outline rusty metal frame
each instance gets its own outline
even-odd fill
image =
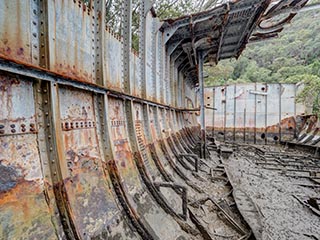
[[[106,7],[105,8],[106,2],[104,1],[93,1],[94,11],[94,23],[95,21],[94,32],[95,30],[94,39],[91,40],[94,41],[95,49],[94,53],[95,57],[95,61],[93,64],[95,65],[95,69],[96,83],[100,85],[104,85],[103,76],[104,78],[103,69],[103,54],[100,53],[103,52],[103,48],[102,44],[104,41],[104,37],[105,23],[104,18],[100,17],[106,15],[105,11]],[[125,50],[123,54],[126,54]],[[130,74],[130,68],[128,71],[129,71]]]
[[[126,118],[128,123],[127,127],[131,148],[133,152],[133,157],[141,177],[146,187],[150,193],[158,203],[166,212],[174,217],[179,218],[186,220],[185,211],[182,216],[174,211],[168,204],[160,192],[156,187],[157,185],[152,181],[144,164],[142,155],[138,145],[138,139],[134,122],[133,111],[133,101],[125,101],[125,106]],[[175,189],[182,190],[183,194],[183,199],[186,199],[186,189],[181,186],[175,185]],[[172,183],[164,183],[164,185],[172,185]],[[187,203],[187,200],[184,200],[184,203]]]
[[[168,182],[172,182],[174,181],[173,177],[169,174],[166,172],[165,168],[160,160],[160,158],[157,153],[156,146],[155,148],[155,143],[158,139],[153,139],[151,132],[150,121],[150,110],[151,106],[147,104],[146,104],[144,105],[143,106],[143,113],[144,119],[145,133],[147,140],[147,142],[149,142],[148,146],[152,161],[154,161],[155,164],[159,172],[162,176],[164,180]],[[160,135],[159,125],[154,123],[154,126],[158,135]],[[158,119],[157,112],[155,112],[154,115],[154,120],[152,121],[158,122]]]
[[[131,68],[130,65],[131,54],[132,34],[131,26],[132,24],[132,0],[124,0],[123,3],[122,9],[123,13],[122,20],[122,33],[123,41],[122,50],[122,54],[123,60],[122,58],[123,70],[123,85],[125,93],[130,94],[131,94],[130,77]]]
[[[87,237],[77,223],[77,210],[73,209],[72,198],[68,192],[69,170],[67,166],[66,145],[63,132],[67,128],[61,126],[63,102],[62,103],[63,90],[68,86],[75,91],[84,90],[90,97],[97,126],[94,126],[96,146],[101,157],[102,182],[108,179],[109,189],[117,210],[121,211],[135,237],[149,240],[158,238],[146,219],[143,211],[137,210],[134,203],[134,197],[128,194],[123,173],[117,164],[115,145],[110,136],[112,132],[108,107],[111,101],[118,102],[124,112],[125,124],[124,129],[130,157],[134,162],[134,171],[140,191],[145,193],[156,210],[169,214],[180,226],[189,227],[187,222],[188,210],[187,188],[192,187],[196,193],[205,193],[192,182],[197,178],[200,164],[207,164],[192,153],[201,140],[201,157],[205,159],[206,149],[206,138],[204,118],[205,114],[203,82],[203,64],[211,48],[217,47],[216,62],[222,57],[229,57],[240,54],[260,15],[268,1],[259,9],[255,9],[256,13],[244,27],[246,31],[242,34],[237,31],[227,34],[228,28],[238,23],[228,24],[234,16],[229,14],[229,5],[224,5],[219,11],[214,9],[206,12],[179,19],[158,31],[159,23],[157,19],[152,20],[152,39],[147,39],[146,16],[155,18],[151,0],[141,0],[141,33],[140,37],[141,47],[140,58],[141,78],[132,80],[131,75],[136,70],[131,66],[132,61],[140,61],[131,48],[132,36],[132,0],[123,0],[122,13],[122,38],[112,36],[122,53],[122,66],[115,69],[121,73],[121,79],[117,79],[121,86],[120,91],[107,87],[110,79],[106,79],[106,52],[105,39],[111,34],[105,31],[105,1],[99,0],[86,2],[74,1],[69,4],[76,14],[71,17],[84,15],[83,21],[75,22],[79,26],[84,25],[86,29],[84,33],[87,46],[71,49],[76,56],[79,52],[87,57],[86,66],[91,70],[83,75],[61,71],[69,62],[65,55],[59,56],[66,61],[54,62],[58,57],[54,55],[55,48],[55,24],[47,21],[58,14],[48,7],[54,8],[57,1],[29,0],[27,26],[32,32],[25,46],[32,57],[24,62],[23,57],[15,59],[5,54],[0,60],[0,71],[6,75],[21,76],[32,83],[38,132],[32,130],[36,135],[42,173],[46,184],[42,189],[49,208],[52,224],[57,238],[76,239],[83,239]],[[149,142],[150,160],[154,162],[163,182],[152,180],[153,174],[143,160],[143,153],[138,143],[138,135],[134,119],[134,106],[136,102],[142,109],[144,118],[144,131]],[[159,188],[172,188],[182,199],[182,215],[175,211],[161,192]],[[147,58],[146,43],[152,43],[152,96],[147,97]],[[217,29],[201,29],[196,33],[195,27],[201,22],[210,21],[219,15],[219,19],[224,16],[223,28]],[[194,86],[200,80],[200,110],[197,106],[191,109],[184,108],[186,91],[193,94],[189,98],[193,105],[197,101]],[[182,119],[185,112],[201,111],[201,138],[199,138],[195,114],[190,117],[190,124]],[[178,37],[187,35],[172,36],[180,27],[189,26],[191,43],[186,43]],[[155,126],[158,136],[154,140],[151,132],[149,110],[152,106],[155,110]],[[237,49],[223,50],[225,37],[240,36],[239,40],[232,43]],[[142,97],[134,96],[135,85],[131,81],[141,81]],[[170,174],[168,168],[178,175],[187,186],[182,186],[175,183],[175,176]],[[248,2],[237,7],[232,14],[248,10]],[[160,113],[161,108],[163,116],[165,134],[161,134],[159,121]],[[218,35],[218,45],[205,42]],[[60,40],[67,34],[60,30]],[[79,66],[69,66],[65,69],[75,69]],[[109,223],[103,226],[110,232]],[[155,90],[160,85],[160,94]],[[75,63],[82,62],[76,57]],[[230,5],[235,6],[238,0]],[[203,37],[204,33],[211,35]],[[158,81],[158,66],[160,72]],[[197,65],[198,69],[193,68]]]
[[[173,109],[179,111],[197,111],[197,109],[192,109],[176,108],[172,106],[167,105],[164,103],[160,103],[138,97],[125,93],[111,89],[98,85],[92,84],[88,84],[72,80],[73,79],[67,79],[55,74],[48,72],[43,69],[37,70],[30,68],[20,64],[9,62],[10,61],[0,59],[0,71],[9,72],[7,73],[15,74],[28,77],[35,79],[41,79],[50,82],[56,83],[60,85],[69,86],[76,88],[93,92],[99,94],[107,94],[119,98],[130,100],[134,100],[135,102],[146,103],[152,106],[157,106],[162,108]]]
[[[140,218],[130,204],[127,198],[125,190],[117,167],[114,158],[114,150],[112,146],[110,138],[108,136],[111,128],[108,119],[108,97],[106,94],[98,96],[98,103],[100,122],[102,128],[101,131],[102,139],[104,148],[103,150],[106,157],[107,161],[105,168],[110,176],[115,192],[120,203],[125,212],[127,217],[132,225],[140,235],[143,239],[147,240],[150,239],[154,239],[154,238],[149,231],[143,224]]]
[[[199,94],[200,102],[200,113],[201,137],[201,143],[200,158],[205,159],[206,157],[206,135],[205,116],[205,112],[204,93],[204,86],[203,67],[204,63],[203,54],[204,53],[200,52],[198,54],[198,77],[200,86],[200,96]]]
[[[160,188],[170,188],[178,192],[181,197],[183,203],[182,206],[182,214],[178,214],[182,219],[186,221],[188,216],[187,213],[188,202],[187,193],[187,188],[183,186],[178,185],[173,183],[167,182],[162,183],[158,182],[154,182],[154,185],[160,193]]]
[[[142,90],[142,98],[146,98],[146,71],[146,65],[147,65],[146,61],[147,57],[146,44],[146,21],[145,0],[140,0],[140,10],[139,14],[140,16],[140,20],[139,47],[139,55],[140,67],[139,71],[140,79],[139,81],[142,83],[140,83]]]
[[[66,193],[65,185],[64,184],[64,180],[67,176],[67,170],[62,167],[62,162],[65,162],[65,158],[63,150],[62,133],[60,118],[60,113],[58,100],[58,91],[59,87],[57,83],[44,83],[42,90],[44,97],[44,106],[46,118],[45,122],[47,126],[48,135],[49,155],[51,162],[50,168],[54,185],[55,194],[57,201],[59,212],[62,218],[62,224],[66,235],[68,239],[80,239],[82,238],[74,223],[75,221],[70,210]]]
[[[160,94],[159,99],[160,103],[163,103],[164,101],[164,75],[165,77],[164,70],[164,58],[165,60],[164,53],[163,40],[162,36],[158,31],[158,56],[159,68],[160,74],[159,78],[159,83],[158,87],[160,88]]]
[[[37,105],[36,110],[37,117],[39,122],[38,131],[38,136],[39,152],[41,161],[44,166],[50,166],[47,168],[43,167],[43,171],[45,180],[49,182],[49,184],[53,186],[60,183],[61,179],[57,175],[57,170],[60,166],[55,163],[56,156],[50,148],[50,146],[55,146],[52,136],[53,131],[51,127],[51,117],[49,116],[50,106],[50,98],[48,97],[48,93],[46,89],[49,87],[47,83],[37,80],[34,84],[34,93]],[[47,185],[44,192],[48,199],[52,199],[49,203],[54,210],[54,212],[52,215],[52,220],[55,224],[56,228],[57,237],[61,236],[71,238],[69,237],[73,237],[72,228],[73,226],[68,217],[68,212],[64,202],[63,201],[63,192],[59,190],[59,186],[52,189],[51,191]],[[66,216],[63,222],[60,221],[59,216]],[[59,231],[61,227],[64,231]],[[68,232],[65,232],[66,228]],[[72,231],[69,233],[70,229]]]

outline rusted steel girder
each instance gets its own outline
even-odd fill
[[[296,97],[296,92],[300,91],[303,87],[302,85],[288,84],[276,84],[255,83],[251,84],[239,84],[224,86],[220,86],[205,89],[205,105],[218,109],[214,111],[207,109],[206,125],[208,133],[218,139],[216,140],[243,142],[258,144],[278,143],[282,141],[289,141],[294,139],[299,128],[298,123],[299,116],[305,112],[305,107],[295,101]]]
[[[200,132],[201,140],[201,144],[200,157],[204,159],[206,158],[206,132],[205,119],[205,115],[204,90],[204,76],[203,72],[204,58],[203,53],[200,51],[198,54],[198,74],[200,93],[200,97],[199,95],[200,101],[200,116],[201,134]]]
[[[193,211],[188,204],[211,191],[207,186],[214,186],[200,174],[209,172],[210,165],[191,157],[201,139],[199,126],[194,111],[199,111],[192,75],[196,72],[187,63],[175,47],[170,48],[173,52],[168,55],[165,34],[158,30],[159,25],[149,1],[143,1],[144,7],[140,12],[144,30],[139,39],[145,43],[139,57],[131,48],[131,20],[132,10],[125,0],[122,10],[122,36],[115,35],[104,23],[105,0],[85,1],[54,0],[42,1],[14,1],[0,1],[0,229],[0,239],[158,239],[192,239],[207,238],[209,230],[199,224],[199,215],[190,220],[188,211]],[[243,13],[251,21],[251,16],[260,16],[267,1],[262,1],[253,9],[244,1],[238,1],[229,8],[225,6],[198,15],[215,24],[226,33]],[[217,36],[221,41],[236,40],[234,46],[238,46],[240,40],[231,38],[242,35],[241,31],[222,34],[213,30],[212,37]],[[212,42],[194,41],[189,52],[190,60],[197,47],[216,47]],[[192,30],[193,37],[200,31],[210,34],[205,24],[199,26],[195,15]],[[228,43],[220,43],[220,53],[236,52]],[[230,14],[220,16],[215,13]],[[244,21],[243,26],[251,25]],[[186,66],[179,64],[180,59]],[[231,57],[227,54],[221,58]],[[191,76],[186,77],[184,71]]]

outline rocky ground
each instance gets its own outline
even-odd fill
[[[320,161],[305,153],[290,150],[275,146],[260,146],[238,145],[221,145],[222,161],[229,179],[233,187],[233,196],[241,213],[251,228],[256,238],[266,240],[315,240],[320,239],[320,213],[319,209],[320,195],[319,173],[320,171]]]

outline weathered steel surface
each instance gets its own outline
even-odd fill
[[[225,140],[249,142],[262,144],[274,142],[292,140],[295,136],[297,129],[295,117],[304,113],[304,109],[301,104],[296,103],[296,93],[302,87],[291,84],[266,84],[256,83],[254,84],[241,84],[209,88],[206,89],[205,99],[207,107],[216,108],[216,110],[208,109],[206,111],[207,116],[206,121],[206,125],[209,132],[220,140]]]
[[[31,3],[34,1],[24,1],[15,0],[11,1],[1,1],[0,4],[0,56],[4,58],[25,63],[26,64],[32,64],[36,65],[39,61],[39,51],[38,36],[37,25],[39,24],[38,19],[38,9],[35,4]]]
[[[122,69],[121,56],[121,43],[117,37],[117,36],[108,31],[105,31],[104,44],[105,45],[104,52],[104,57],[105,59],[109,59],[112,61],[104,61],[105,80],[105,86],[106,86],[113,89],[121,91],[123,90],[122,77],[122,72],[121,74]]]
[[[145,47],[146,51],[146,57],[145,61],[146,71],[145,73],[146,77],[146,88],[146,92],[145,96],[147,99],[154,100],[156,99],[156,87],[155,76],[156,72],[154,71],[153,70],[153,58],[155,54],[155,49],[157,48],[153,45],[156,43],[156,31],[154,31],[154,21],[156,21],[152,16],[151,12],[149,12],[146,17],[146,24],[145,35],[146,39],[150,39],[152,41],[146,41]]]
[[[138,104],[134,104],[134,114],[135,128],[139,150],[146,169],[151,178],[152,176],[152,181],[159,180],[159,173],[153,160],[152,159],[150,148],[151,141],[151,137],[149,134],[149,128],[147,127],[148,121],[147,110],[148,112],[147,106],[145,106]]]
[[[159,116],[159,111],[157,108],[151,107],[149,109],[149,117],[151,132],[153,142],[150,146],[150,150],[152,154],[154,154],[153,158],[165,180],[170,182],[173,181],[172,170],[169,166],[169,162],[165,160],[170,156],[164,154],[166,153],[161,149],[162,135],[163,126],[162,125],[162,118],[160,114]]]
[[[104,170],[106,163],[98,142],[97,123],[96,111],[97,107],[92,93],[68,88],[61,88],[59,92],[59,102],[64,152],[65,158],[65,162],[61,163],[67,170],[67,174],[64,178],[64,182],[66,189],[66,196],[68,200],[70,208],[74,216],[74,221],[79,233],[85,238],[109,237],[120,238],[125,236],[125,227],[122,226],[122,218],[119,209],[115,203],[110,180]]]
[[[176,238],[183,235],[176,222],[166,216],[165,212],[160,208],[145,189],[144,184],[140,179],[146,177],[141,174],[139,178],[139,153],[132,153],[127,131],[128,126],[125,109],[125,104],[123,101],[114,99],[109,99],[109,108],[111,131],[111,137],[113,144],[115,154],[115,158],[114,160],[120,174],[127,199],[127,203],[137,216],[152,239],[158,239],[161,235],[161,239],[172,239],[172,237]],[[159,221],[161,221],[162,225],[158,225]],[[145,157],[143,150],[141,154]],[[176,228],[172,226],[176,224]],[[142,144],[140,146],[141,149]]]
[[[297,136],[295,139],[291,140],[285,140],[281,143],[286,144],[286,147],[287,146],[303,150],[309,153],[315,154],[313,155],[318,158],[320,157],[320,153],[319,149],[320,145],[320,122],[317,116],[313,115],[309,115],[307,116],[298,116],[296,120],[297,122]],[[319,175],[319,173],[315,173],[315,176]]]
[[[178,185],[173,183],[173,179],[170,178],[159,158],[159,156],[155,149],[154,142],[150,133],[149,124],[151,123],[149,119],[149,109],[145,106],[144,110],[141,105],[135,104],[135,120],[137,140],[144,164],[145,171],[148,178],[149,179],[145,179],[146,184],[152,194],[157,201],[165,210],[165,211],[171,215],[181,224],[181,218],[186,218],[186,212],[183,212],[182,200],[178,193],[177,189],[179,188]],[[160,187],[162,186],[168,186],[166,187]],[[179,185],[182,187],[184,185]]]
[[[0,210],[0,235],[1,239],[31,238],[35,239],[44,237],[48,239],[53,239],[59,237],[58,229],[54,214],[55,210],[50,203],[49,195],[48,191],[52,192],[52,186],[49,179],[45,178],[43,170],[45,164],[41,161],[37,136],[39,124],[36,114],[36,105],[33,87],[33,83],[24,79],[14,77],[1,74],[0,79],[0,94],[1,98],[0,123]]]
[[[96,46],[95,41],[95,23],[102,20],[101,16],[95,14],[94,6],[91,0],[89,5],[85,5],[82,1],[75,3],[72,1],[53,1],[51,0],[47,2],[48,6],[48,36],[50,56],[50,70],[51,70],[67,77],[73,78],[79,81],[94,83],[96,82],[95,67],[95,50]]]
[[[37,0],[15,1],[0,1],[0,219],[0,239],[194,239],[207,238],[209,230],[201,225],[208,218],[195,208],[190,208],[189,203],[213,192],[220,194],[226,190],[206,179],[211,167],[200,161],[194,153],[200,139],[200,129],[198,123],[198,94],[192,77],[196,72],[197,62],[190,63],[193,54],[205,47],[209,47],[205,61],[212,57],[218,60],[241,52],[249,36],[269,2],[261,0],[238,1],[220,6],[213,10],[193,16],[194,23],[188,17],[173,21],[170,29],[161,28],[149,1],[143,0],[140,14],[144,24],[140,33],[141,53],[131,51],[131,8],[122,8],[122,37],[116,34],[104,24],[105,1]],[[291,133],[290,124],[295,124],[286,116],[292,114],[290,91],[286,87],[272,89],[271,93],[287,96],[278,102],[246,93],[243,102],[248,97],[248,124],[243,127],[243,137],[259,137],[260,131],[251,131],[252,127],[259,128],[269,139],[275,131],[285,136]],[[195,37],[182,35],[184,30],[190,33],[211,37],[206,41],[200,40],[191,46],[182,41],[169,43],[168,37],[188,39]],[[215,127],[221,126],[227,133],[227,128],[243,123],[234,122],[238,110],[232,115],[216,117]],[[284,109],[276,120],[271,116],[261,124],[263,113],[278,103]],[[220,92],[220,99],[225,112],[237,108]],[[225,92],[237,92],[236,87],[229,86]],[[258,109],[259,100],[267,106]],[[243,86],[243,91],[258,90]],[[181,35],[174,36],[177,26]],[[252,116],[257,116],[255,121],[249,121]],[[317,128],[311,128],[315,135]],[[293,1],[297,4],[306,1]]]

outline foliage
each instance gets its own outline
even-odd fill
[[[312,108],[312,112],[320,117],[320,77],[316,75],[308,74],[302,74],[300,75],[295,75],[288,78],[283,82],[286,83],[297,83],[304,84],[304,88],[303,89],[299,94],[297,98],[297,101],[304,104],[305,106],[310,107]]]
[[[291,83],[296,83],[300,82],[304,84],[305,88],[298,96],[298,101],[313,107],[313,113],[320,114],[320,46],[320,12],[316,10],[300,13],[293,19],[292,23],[285,28],[278,38],[248,45],[246,49],[238,60],[224,60],[213,67],[206,67],[205,70],[209,75],[206,81],[207,86],[222,85],[242,82]],[[312,1],[319,3],[320,1]]]
[[[209,9],[227,0],[201,0],[197,1],[191,0],[155,0],[154,5],[157,15],[160,19],[164,19],[180,17],[180,16]],[[123,5],[125,0],[106,0],[106,16],[105,20],[107,26],[113,30],[116,34],[121,34],[122,11]],[[140,5],[143,0],[132,0],[132,45],[133,49],[138,50],[139,48],[139,39],[140,17]],[[89,0],[82,0],[87,1]]]
[[[208,75],[205,81],[207,86],[230,84],[235,83],[256,82],[277,83],[275,82],[292,83],[302,82],[306,85],[305,89],[299,96],[299,101],[306,103],[311,101],[315,112],[320,112],[318,92],[320,92],[319,84],[320,80],[320,12],[315,10],[298,14],[293,20],[291,24],[285,28],[278,38],[271,40],[250,44],[238,60],[227,60],[221,61],[217,66],[206,66],[205,69]],[[227,0],[155,0],[154,7],[160,19],[172,18],[212,8],[216,5],[226,1]],[[122,5],[124,0],[106,0],[106,24],[113,29],[116,33],[121,34],[121,25]],[[143,0],[132,0],[132,18],[133,22],[132,31],[132,45],[135,50],[139,50],[140,2]],[[320,3],[320,0],[311,0],[310,3]]]

